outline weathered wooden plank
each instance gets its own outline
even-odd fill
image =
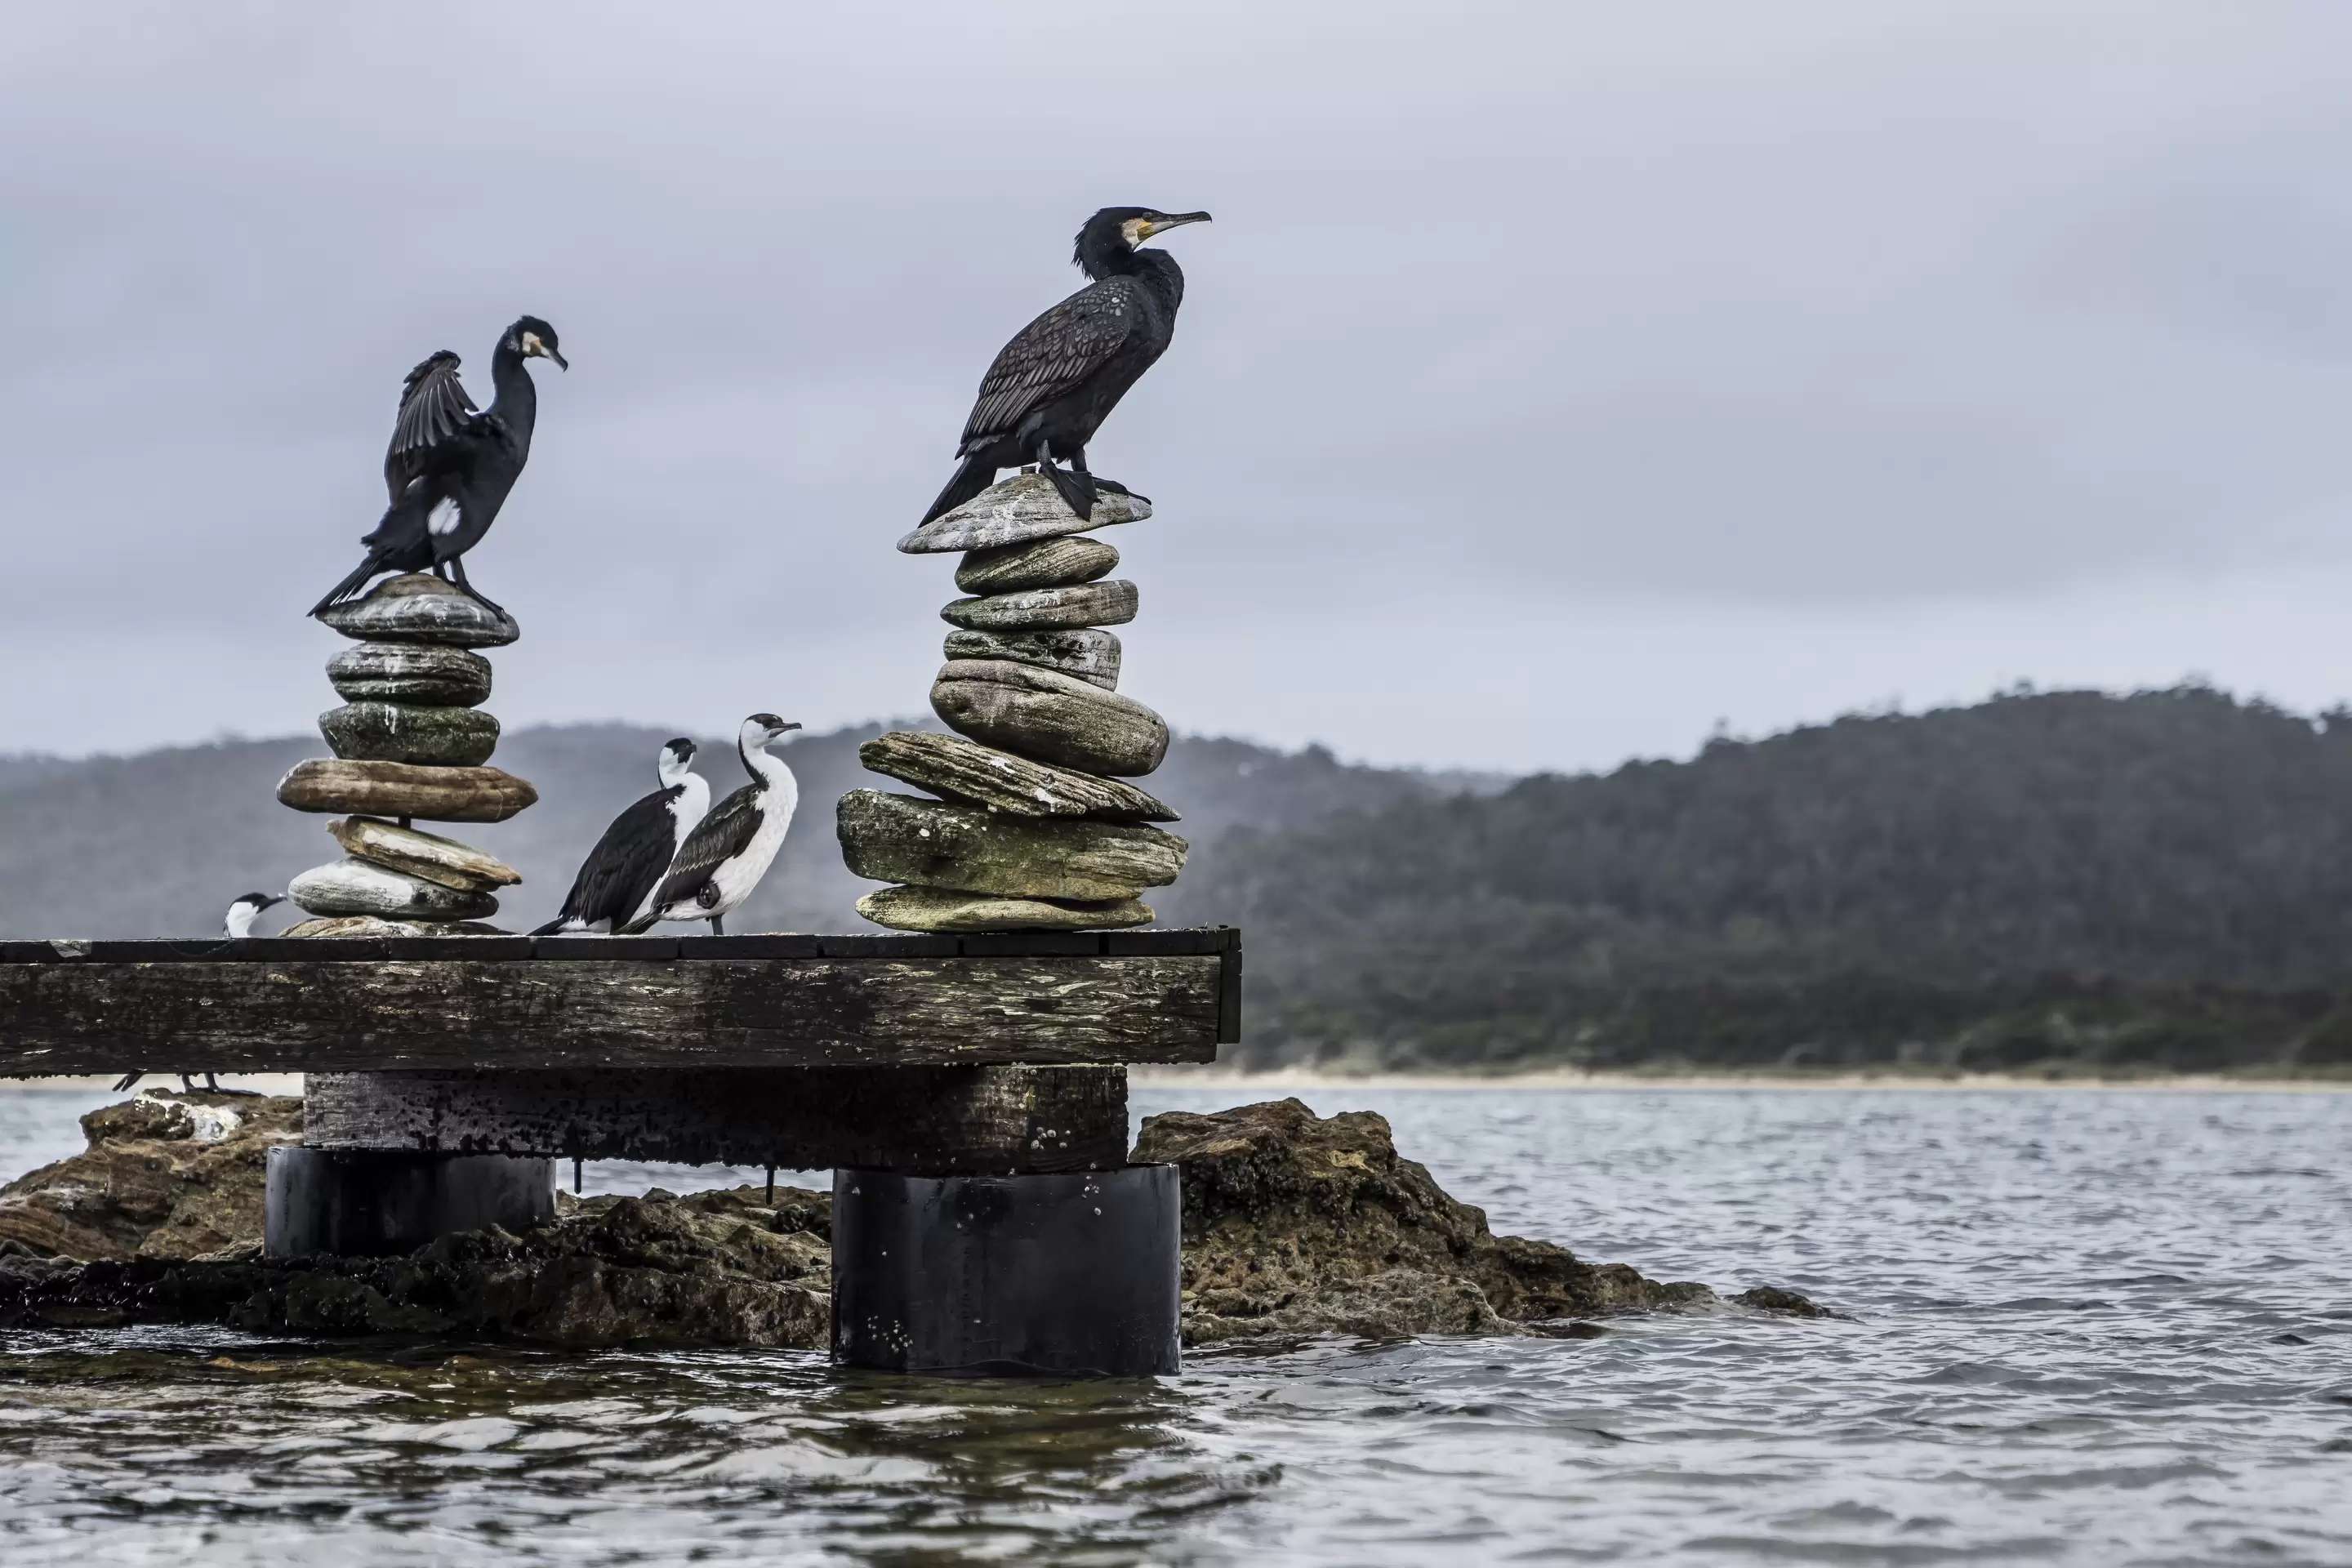
[[[1114,1067],[874,1068],[312,1074],[306,1085],[305,1142],[312,1146],[611,1158],[809,1169],[859,1166],[930,1174],[1041,1172],[1118,1167],[1126,1160],[1128,1127],[1125,1069]]]
[[[1139,930],[1117,932],[924,934],[867,932],[843,934],[772,932],[726,936],[653,934],[621,938],[593,935],[318,938],[52,939],[0,941],[0,963],[361,962],[384,959],[488,961],[626,959],[909,958],[999,955],[1004,940],[1076,942],[1066,952],[1129,956],[1176,956],[1219,952],[1238,942],[1237,929],[1221,927]]]
[[[726,961],[40,963],[0,965],[0,1076],[120,1071],[169,1058],[172,1070],[379,1070],[495,1068],[1096,1064],[1213,1060],[1220,1013],[1218,957],[984,957]]]

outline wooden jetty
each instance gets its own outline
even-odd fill
[[[836,1354],[858,1364],[974,1370],[1145,1372],[1173,1369],[1174,1173],[1127,1165],[1127,1065],[1209,1061],[1240,1033],[1241,935],[1223,929],[948,935],[331,938],[0,942],[0,1077],[148,1070],[306,1073],[305,1149],[308,1174],[271,1182],[272,1202],[356,1205],[394,1243],[412,1246],[500,1200],[464,1187],[488,1154],[546,1163],[565,1159],[624,1158],[837,1171]],[[1143,1260],[1144,1285],[1108,1278],[1095,1311],[1067,1284],[1090,1250]],[[378,1215],[395,1154],[421,1193],[400,1215]],[[273,1212],[273,1234],[354,1235],[350,1215],[306,1230]],[[1114,1209],[1096,1243],[1068,1227]],[[1128,1211],[1148,1215],[1148,1238],[1119,1220]],[[893,1251],[873,1237],[931,1238]],[[1097,1173],[1068,1191],[1047,1179]]]

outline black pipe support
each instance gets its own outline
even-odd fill
[[[316,1255],[386,1256],[408,1253],[442,1236],[496,1226],[515,1233],[554,1220],[555,1162],[548,1158],[383,1150],[333,1150],[285,1145],[268,1149],[266,1168],[264,1253],[272,1258]]]
[[[833,1217],[833,1352],[835,1362],[853,1367],[952,1375],[1147,1376],[1178,1371],[1181,1207],[1178,1167],[1160,1164],[1066,1173],[929,1178],[876,1170],[836,1170]]]

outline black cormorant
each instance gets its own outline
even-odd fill
[[[1002,350],[984,377],[958,450],[962,465],[925,515],[926,523],[982,492],[1003,468],[1037,463],[1074,513],[1090,519],[1097,488],[1124,491],[1125,487],[1089,475],[1084,449],[1121,396],[1168,347],[1182,295],[1183,273],[1165,251],[1139,249],[1141,242],[1170,228],[1211,218],[1206,211],[1172,216],[1143,207],[1112,207],[1097,213],[1077,234],[1073,259],[1094,282],[1033,321]],[[1055,466],[1056,458],[1070,461],[1068,471]]]
[[[254,921],[262,911],[284,900],[283,896],[254,891],[240,896],[228,907],[224,922],[224,935],[230,940],[241,940],[249,937]],[[145,1068],[127,1074],[114,1087],[115,1092],[123,1092],[133,1087],[145,1074]],[[193,1074],[182,1073],[184,1091],[194,1092]],[[208,1071],[205,1075],[207,1089],[218,1090],[215,1075]]]
[[[533,936],[594,931],[614,931],[650,911],[651,900],[681,845],[709,808],[709,784],[689,769],[697,747],[683,736],[666,742],[658,757],[657,771],[660,787],[632,804],[613,821],[583,864],[556,919],[532,931]]]
[[[709,920],[713,934],[723,934],[723,917],[744,902],[773,861],[790,825],[799,797],[796,778],[782,759],[769,755],[765,748],[801,725],[760,712],[746,719],[739,733],[739,754],[751,781],[715,805],[681,844],[647,910],[627,924],[626,933],[642,932],[659,921]]]
[[[536,389],[525,362],[545,356],[567,370],[553,328],[538,317],[522,316],[507,331],[493,353],[493,403],[478,412],[458,379],[459,357],[449,350],[436,353],[408,373],[383,468],[390,504],[381,522],[362,542],[369,550],[364,561],[310,612],[314,616],[362,590],[376,574],[391,572],[437,571],[489,608],[500,608],[470,588],[460,558],[486,534],[527,461],[536,417]]]

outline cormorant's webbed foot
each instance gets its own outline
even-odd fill
[[[502,617],[508,616],[502,606],[490,600],[471,586],[458,557],[450,557],[446,563],[454,574],[455,584],[465,594],[488,609]]]
[[[1082,521],[1090,521],[1096,496],[1096,482],[1084,467],[1083,450],[1075,455],[1072,468],[1065,469],[1054,461],[1049,444],[1040,440],[1035,453],[1040,471],[1048,477],[1066,505]]]

